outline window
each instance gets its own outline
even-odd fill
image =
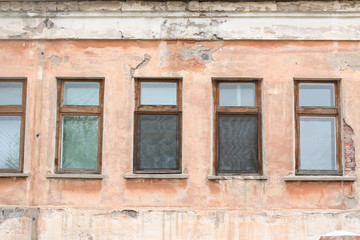
[[[216,79],[213,83],[214,94],[215,122],[214,126],[215,142],[215,157],[214,166],[215,170],[218,175],[235,174],[262,174],[262,158],[261,135],[261,90],[260,79]]]
[[[57,150],[55,164],[58,173],[101,173],[102,128],[103,116],[103,101],[104,83],[103,79],[58,79],[57,130]]]
[[[299,175],[314,174],[341,174],[341,158],[340,115],[339,80],[295,80],[295,100],[296,134],[296,173]]]
[[[23,169],[24,147],[25,117],[26,97],[26,79],[0,79],[0,172],[17,173],[21,173]]]
[[[136,79],[135,109],[134,144],[134,173],[181,173],[181,83],[181,79]]]

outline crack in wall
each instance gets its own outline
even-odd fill
[[[147,65],[150,60],[151,60],[151,56],[147,54],[144,54],[144,59],[135,67],[131,67],[130,69],[130,73],[131,77],[133,77],[135,73],[135,71]]]

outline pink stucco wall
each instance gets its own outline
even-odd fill
[[[359,142],[360,118],[358,108],[360,104],[360,42],[356,41],[154,41],[129,40],[35,40],[23,41],[2,40],[0,44],[0,77],[27,77],[27,98],[25,144],[25,172],[31,173],[28,178],[0,178],[0,206],[5,207],[36,207],[44,210],[36,227],[39,239],[48,239],[49,226],[67,229],[64,218],[67,213],[81,216],[77,209],[84,209],[82,214],[101,214],[116,209],[133,209],[146,219],[146,214],[140,211],[160,212],[147,220],[154,225],[154,229],[165,229],[159,222],[164,221],[162,211],[175,211],[179,216],[173,226],[184,231],[186,219],[190,213],[198,214],[202,231],[180,239],[221,239],[212,235],[205,235],[216,226],[203,220],[213,211],[222,210],[222,221],[218,222],[218,226],[237,230],[229,230],[227,239],[258,239],[260,232],[254,230],[256,221],[267,231],[265,239],[286,239],[290,236],[297,236],[291,239],[315,239],[328,231],[346,229],[355,231],[360,229],[360,220],[355,217],[351,220],[331,220],[331,214],[359,215],[360,206],[358,202],[359,188],[357,182],[285,182],[283,177],[294,175],[294,88],[293,78],[341,78],[341,89],[342,117],[354,131],[353,140],[356,148]],[[264,174],[268,180],[209,180],[207,176],[213,174],[213,114],[212,77],[247,77],[262,78],[263,161]],[[183,140],[182,153],[183,173],[189,174],[187,179],[125,179],[124,174],[132,172],[134,100],[134,77],[181,77],[183,85],[182,99],[183,103]],[[66,179],[47,179],[46,174],[54,171],[56,112],[56,77],[105,77],[105,85],[102,168],[103,180]],[[115,231],[112,226],[101,230],[104,234],[93,239],[101,239]],[[306,232],[304,225],[315,223],[314,230]],[[127,239],[158,239],[146,233],[143,237]],[[298,212],[312,213],[313,219],[306,218]],[[284,221],[271,228],[271,221],[279,221],[279,217]],[[291,222],[296,220],[301,227],[293,228]],[[284,237],[276,238],[276,233],[281,231]],[[359,172],[357,167],[351,174],[358,176]],[[209,55],[208,59],[202,60],[202,54]],[[54,211],[51,218],[46,211]],[[124,217],[118,222],[131,220]],[[126,240],[126,233],[119,234]],[[67,236],[59,234],[59,240]],[[323,224],[327,221],[335,225]],[[58,209],[70,209],[64,212]],[[163,234],[163,239],[170,239]]]

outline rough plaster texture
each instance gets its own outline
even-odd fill
[[[293,78],[341,78],[342,118],[355,134],[349,134],[355,147],[359,142],[360,121],[358,112],[360,85],[358,78],[360,71],[360,41],[165,41],[118,40],[1,40],[0,45],[0,72],[2,77],[28,77],[25,143],[25,172],[31,175],[27,178],[0,178],[0,204],[4,210],[0,219],[0,239],[25,239],[32,235],[37,239],[92,239],[247,239],[319,239],[321,235],[336,230],[359,232],[360,224],[359,186],[357,182],[285,182],[284,177],[294,175],[294,125]],[[212,103],[212,77],[247,77],[262,78],[264,173],[268,180],[231,179],[223,180],[209,180],[208,176],[213,174],[212,163],[213,110]],[[183,77],[183,157],[183,172],[189,176],[184,179],[124,179],[125,174],[132,173],[134,97],[134,77]],[[50,179],[45,176],[54,171],[56,112],[56,77],[105,77],[104,121],[102,179]],[[39,212],[34,221],[28,206],[34,206]],[[354,167],[352,174],[359,177],[359,167]],[[355,150],[355,161],[359,153]]]
[[[137,211],[126,209],[89,209],[79,208],[75,209],[44,208],[40,209],[22,209],[22,211],[38,213],[34,217],[20,213],[18,218],[7,218],[0,226],[0,232],[4,232],[5,239],[36,239],[43,240],[52,239],[56,240],[67,239],[135,239],[202,239],[206,240],[245,239],[268,239],[273,240],[286,239],[299,240],[314,239],[318,240],[327,231],[344,228],[354,231],[358,230],[354,226],[360,224],[360,211],[351,211],[347,213],[333,212],[321,212],[315,213],[307,211],[247,211],[218,209],[214,210],[192,210],[174,209],[170,210],[142,209]],[[356,240],[359,238],[336,238],[324,237],[324,240]],[[28,232],[24,227],[29,227]],[[31,238],[27,236],[31,233]]]
[[[272,1],[246,2],[240,1],[236,2],[160,1],[156,2],[150,1],[44,1],[37,2],[30,1],[0,1],[0,39],[126,39],[180,39],[205,40],[264,39],[273,40],[277,39],[286,40],[360,40],[360,1],[298,1],[280,2]]]
[[[359,182],[284,181],[284,177],[294,176],[294,125],[293,78],[341,78],[341,115],[343,127],[343,162],[345,174],[359,177],[358,158],[359,151],[355,151],[359,143],[360,117],[358,113],[360,85],[360,3],[356,1],[219,2],[177,1],[0,1],[0,77],[28,77],[24,170],[29,176],[0,178],[0,239],[215,239],[240,239],[249,240],[268,239],[317,240],[326,233],[341,230],[359,233],[360,225]],[[125,179],[132,172],[134,97],[134,77],[183,77],[183,143],[182,156],[184,179]],[[247,77],[262,78],[262,102],[264,174],[261,178],[228,178],[212,180],[213,134],[212,77]],[[105,92],[102,179],[54,178],[56,110],[56,77],[105,77]]]

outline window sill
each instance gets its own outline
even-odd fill
[[[99,174],[59,174],[47,173],[46,176],[46,178],[53,179],[95,179],[102,180],[104,176]]]
[[[28,173],[0,173],[0,178],[10,178],[12,177],[25,178],[29,177],[31,175]]]
[[[266,180],[268,179],[267,176],[260,175],[256,175],[250,176],[252,175],[234,176],[229,176],[213,175],[209,175],[208,178],[208,180]]]
[[[187,179],[188,177],[188,175],[186,174],[125,174],[124,178],[127,179]]]
[[[289,182],[303,181],[310,182],[352,182],[356,181],[356,176],[286,176],[285,178],[284,176],[284,181]]]

